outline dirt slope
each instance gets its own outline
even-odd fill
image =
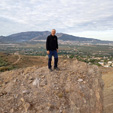
[[[104,109],[105,113],[113,113],[113,69],[111,70],[110,70],[107,72],[103,74],[102,78],[104,81],[104,85],[105,83],[104,88],[104,107],[105,111]]]
[[[40,68],[36,66],[13,70],[0,73],[0,113],[103,113],[103,82],[101,78],[101,74],[98,67],[96,66],[92,66],[82,62],[80,62],[75,59],[71,60],[64,60],[60,62],[59,63],[60,72],[55,70],[53,72],[49,72],[47,66],[42,67]]]

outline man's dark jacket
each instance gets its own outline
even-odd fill
[[[54,50],[58,49],[58,39],[56,35],[52,36],[51,34],[47,37],[46,42],[46,49],[49,50]]]

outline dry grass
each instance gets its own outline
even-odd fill
[[[0,67],[0,70],[3,71],[10,70],[16,68],[22,68],[36,66],[41,67],[49,65],[48,64],[48,56],[32,56],[24,55],[20,55],[6,54],[1,52],[0,55],[1,58],[2,56],[3,60],[5,60],[8,64],[9,65]],[[54,57],[52,57],[52,67],[54,64]],[[62,61],[62,57],[59,57],[59,61],[57,62],[61,62]]]

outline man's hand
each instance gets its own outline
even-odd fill
[[[58,54],[58,50],[57,48],[57,52]]]
[[[48,54],[51,52],[48,50],[47,53]]]

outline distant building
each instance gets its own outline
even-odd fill
[[[97,62],[101,65],[104,66],[104,62]]]
[[[108,61],[108,64],[112,64],[113,62],[112,61]]]
[[[109,67],[109,65],[105,65],[104,67]]]
[[[19,55],[19,52],[18,51],[13,54],[15,55]]]

